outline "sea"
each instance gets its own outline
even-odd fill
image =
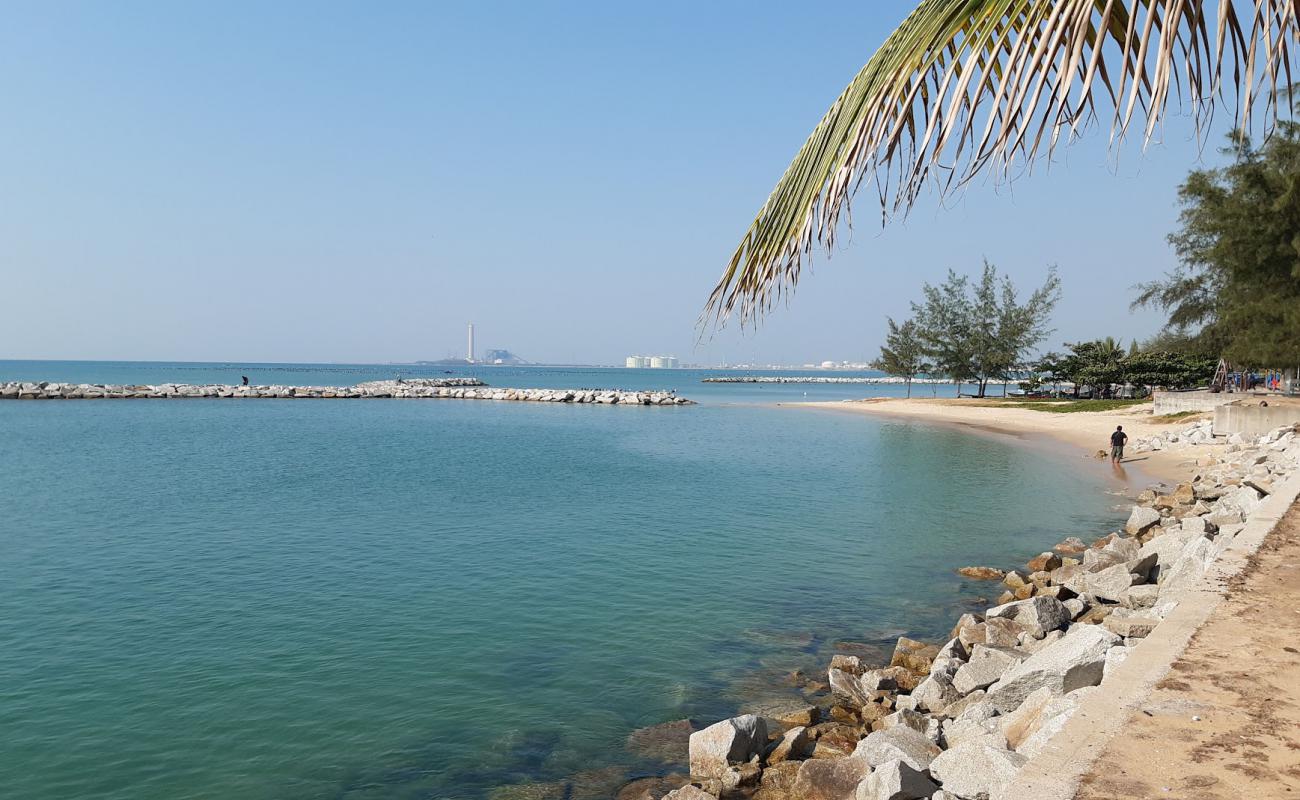
[[[704,725],[767,701],[800,697],[786,676],[798,669],[816,677],[837,651],[883,660],[900,634],[939,642],[962,611],[988,606],[1000,588],[955,575],[962,565],[1015,566],[1069,535],[1098,537],[1121,522],[1115,480],[1097,463],[1051,444],[982,431],[793,406],[798,402],[901,394],[902,386],[701,383],[719,371],[546,367],[0,361],[0,379],[150,384],[169,382],[340,385],[394,377],[476,376],[497,387],[674,389],[698,406],[636,407],[458,400],[124,400],[0,402],[0,796],[12,800],[234,798],[493,800],[614,797],[629,780],[681,770],[679,759],[628,749],[628,736],[639,729],[686,718]],[[952,394],[953,387],[918,386],[914,394]]]

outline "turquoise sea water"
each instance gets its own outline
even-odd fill
[[[682,371],[673,387],[639,371],[516,369],[482,376],[495,385],[663,386],[703,401],[692,408],[624,408],[474,401],[162,401],[0,402],[0,798],[486,798],[494,787],[587,774],[612,793],[622,778],[670,769],[627,754],[622,742],[637,727],[685,717],[711,721],[758,697],[781,693],[779,676],[791,668],[821,669],[841,639],[884,647],[901,633],[937,639],[965,607],[994,588],[962,581],[951,570],[966,564],[1014,564],[1068,535],[1101,533],[1117,521],[1106,475],[1090,462],[1002,437],[839,413],[777,407],[765,401],[879,394],[877,387],[702,387]],[[141,382],[230,380],[226,366],[0,362],[0,378]],[[253,382],[348,383],[391,375],[392,369],[281,365]]]

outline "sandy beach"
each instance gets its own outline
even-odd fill
[[[1080,748],[1074,767],[1083,766],[1079,789],[1055,787],[1048,795],[1084,799],[1180,797],[1223,798],[1277,796],[1300,789],[1295,737],[1297,660],[1295,649],[1277,644],[1297,622],[1268,610],[1295,606],[1295,559],[1300,542],[1300,506],[1295,506],[1240,573],[1225,586],[1227,601],[1210,614],[1185,651],[1174,649],[1168,675],[1132,708],[1125,708],[1123,732],[1100,747]],[[969,400],[925,398],[793,404],[805,407],[962,426],[1024,438],[1048,437],[1088,458],[1107,446],[1110,433],[1121,424],[1134,440],[1185,426],[1199,417],[1164,420],[1153,418],[1148,404],[1107,412],[1054,413]],[[1224,445],[1201,445],[1195,458],[1185,451],[1144,452],[1126,460],[1129,481],[1141,475],[1174,483],[1193,479],[1199,461],[1228,457]],[[1213,593],[1187,602],[1203,604]],[[1077,727],[1070,742],[1082,739]]]
[[[1196,417],[1168,421],[1152,418],[1149,405],[1141,405],[1114,411],[1099,412],[1052,413],[1028,409],[969,400],[921,398],[877,398],[857,401],[796,403],[791,405],[853,413],[887,416],[944,424],[953,424],[1017,436],[1046,436],[1079,449],[1080,456],[1093,456],[1099,451],[1109,449],[1109,437],[1117,425],[1122,425],[1132,441],[1196,421]],[[1185,480],[1192,472],[1195,466],[1185,453],[1149,452],[1126,458],[1124,464],[1147,476],[1170,482]]]

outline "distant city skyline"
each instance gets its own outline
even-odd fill
[[[378,13],[327,13],[315,5],[151,5],[128,14],[92,1],[10,7],[0,41],[11,69],[0,71],[9,123],[0,132],[0,358],[386,363],[461,356],[470,319],[478,341],[537,362],[621,364],[629,353],[673,353],[684,363],[798,363],[871,359],[884,338],[886,315],[902,319],[925,282],[939,282],[948,268],[973,273],[986,256],[1023,288],[1039,284],[1049,264],[1059,264],[1064,294],[1047,347],[1102,336],[1143,339],[1162,329],[1160,314],[1128,309],[1134,284],[1159,277],[1177,263],[1165,239],[1177,221],[1176,187],[1191,166],[1214,162],[1222,119],[1202,162],[1188,124],[1174,122],[1146,156],[1133,141],[1110,158],[1106,134],[1094,132],[1009,188],[977,183],[947,209],[924,195],[912,216],[881,229],[872,189],[863,188],[839,245],[755,331],[697,329],[704,301],[747,225],[819,116],[914,2],[835,2],[820,10],[839,22],[829,27],[780,3],[664,3],[649,7],[493,5],[394,2]]]

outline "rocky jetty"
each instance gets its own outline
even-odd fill
[[[37,382],[0,382],[0,399],[42,399],[209,398],[316,399],[431,398],[563,403],[670,406],[695,404],[671,392],[636,391],[612,389],[581,389],[493,388],[475,378],[450,378],[379,381],[347,386],[319,386],[190,384],[126,385]]]
[[[943,645],[900,639],[888,666],[871,667],[856,656],[836,655],[824,681],[809,682],[799,714],[751,714],[728,719],[688,734],[689,784],[637,797],[682,800],[992,800],[1004,797],[1021,768],[1063,728],[1089,694],[1102,690],[1111,671],[1138,647],[1201,581],[1208,567],[1226,550],[1275,485],[1300,468],[1300,425],[1246,441],[1240,437],[1197,459],[1198,473],[1187,483],[1142,492],[1123,529],[1087,544],[1075,536],[1030,559],[1023,570],[963,569],[973,579],[1001,580],[1005,591],[992,608],[962,616]],[[1137,448],[1193,447],[1214,443],[1203,423],[1134,443]]]

